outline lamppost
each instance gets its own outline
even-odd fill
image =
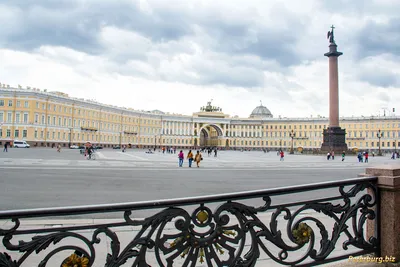
[[[72,129],[74,128],[69,128],[70,131],[69,136],[69,147],[71,147],[72,133]]]
[[[377,135],[378,141],[379,139],[378,144],[379,148],[378,152],[378,156],[382,156],[381,149],[381,144],[380,139],[382,138],[382,134],[383,134],[379,128]]]
[[[291,147],[289,155],[290,154],[294,154],[294,149],[293,144],[294,146],[293,141],[296,134],[293,129],[289,132],[289,136],[290,136],[292,140],[291,143]]]

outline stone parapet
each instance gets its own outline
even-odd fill
[[[400,261],[400,164],[396,164],[394,165],[385,165],[367,168],[365,174],[361,174],[358,176],[378,176],[378,182],[377,182],[379,201],[378,209],[379,228],[375,229],[375,220],[369,221],[367,227],[367,236],[372,236],[377,229],[378,237],[380,240],[380,256],[384,257],[387,256],[395,257],[397,263]]]

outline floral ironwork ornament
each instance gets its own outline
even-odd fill
[[[298,229],[293,229],[292,233],[296,240],[296,243],[300,245],[303,245],[309,242],[311,236],[313,231],[311,227],[310,227],[305,223],[300,223],[297,228]]]
[[[63,262],[62,267],[88,267],[89,259],[85,257],[76,255],[75,253],[71,255]]]

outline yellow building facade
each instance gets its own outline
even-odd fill
[[[66,147],[70,145],[81,145],[88,141],[101,146],[108,147],[123,145],[131,145],[135,147],[195,147],[215,146],[231,149],[269,149],[274,150],[281,149],[288,150],[292,144],[295,149],[316,150],[320,148],[323,140],[323,129],[329,126],[327,118],[274,118],[269,110],[261,105],[255,108],[248,118],[231,117],[209,103],[191,116],[171,114],[155,110],[150,112],[141,111],[103,104],[97,102],[71,97],[64,93],[29,88],[13,88],[6,85],[0,85],[0,144],[11,143],[15,140],[25,140],[33,146],[41,147],[60,144]],[[356,148],[364,150],[377,150],[380,144],[382,150],[395,150],[400,144],[400,117],[390,116],[340,118],[340,126],[347,130],[346,141],[349,148]]]

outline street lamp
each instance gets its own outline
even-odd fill
[[[378,152],[378,156],[382,156],[381,149],[381,144],[380,139],[382,138],[382,134],[383,134],[379,128],[377,135],[378,141],[379,139],[378,144],[379,148]]]
[[[290,153],[288,154],[294,154],[293,141],[296,134],[293,129],[289,132],[289,135],[291,138],[292,139]]]
[[[70,131],[69,136],[69,147],[71,147],[72,131],[73,128],[69,128]]]

